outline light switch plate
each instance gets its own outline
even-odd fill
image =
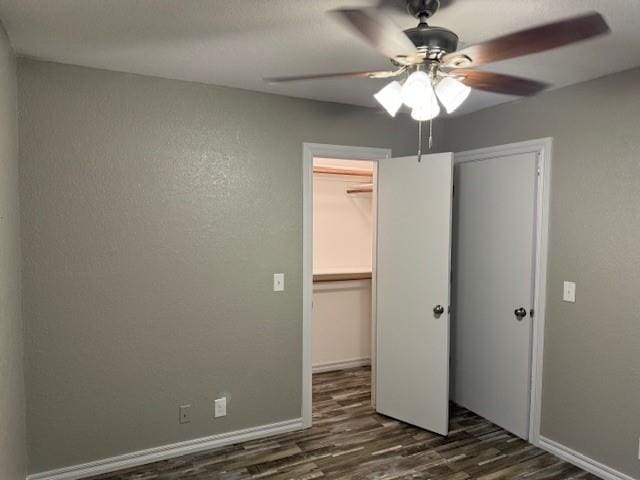
[[[216,418],[224,416],[226,416],[227,413],[226,408],[227,406],[226,401],[226,397],[223,397],[216,399],[214,403],[214,417]]]
[[[188,405],[181,405],[179,408],[179,423],[182,424],[186,424],[191,422],[191,405],[186,404]]]
[[[563,301],[573,303],[575,303],[576,286],[575,282],[565,281],[564,280],[563,295]]]
[[[284,291],[284,281],[285,283],[284,273],[275,273],[273,276],[273,291]]]

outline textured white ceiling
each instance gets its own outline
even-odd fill
[[[388,61],[326,15],[327,10],[337,7],[371,5],[372,0],[0,0],[0,16],[18,54],[52,61],[229,86],[321,100],[369,106],[376,106],[371,95],[385,83],[381,80],[325,80],[273,86],[264,84],[260,78],[266,76],[388,68]],[[593,10],[603,13],[613,30],[611,35],[553,51],[495,64],[485,69],[543,80],[557,87],[587,80],[640,65],[640,0],[452,0],[431,19],[431,24],[444,26],[458,33],[464,46],[526,27]],[[475,91],[460,112],[464,113],[514,99]],[[402,28],[414,27],[417,21],[397,12],[392,18]]]

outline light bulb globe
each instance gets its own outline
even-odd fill
[[[438,98],[450,115],[452,113],[467,99],[472,89],[458,80],[452,77],[444,77],[436,86],[435,91]]]
[[[411,74],[405,82],[402,88],[402,99],[405,105],[412,108],[428,100],[433,94],[433,88],[431,78],[423,71],[416,71]]]
[[[436,100],[433,104],[425,104],[419,105],[413,108],[411,112],[411,116],[414,120],[419,121],[427,121],[432,119],[436,117],[440,114],[440,106]]]
[[[403,102],[402,95],[402,85],[396,81],[392,81],[375,94],[374,97],[385,109],[391,117],[395,117]]]

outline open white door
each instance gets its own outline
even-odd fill
[[[415,156],[380,160],[378,174],[377,293],[376,409],[380,413],[443,435],[448,434],[449,388],[449,312],[453,153],[422,155],[421,163]]]

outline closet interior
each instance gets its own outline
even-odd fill
[[[372,282],[375,205],[375,162],[368,161],[315,158],[313,165],[313,373],[367,365],[371,364],[372,338]]]

